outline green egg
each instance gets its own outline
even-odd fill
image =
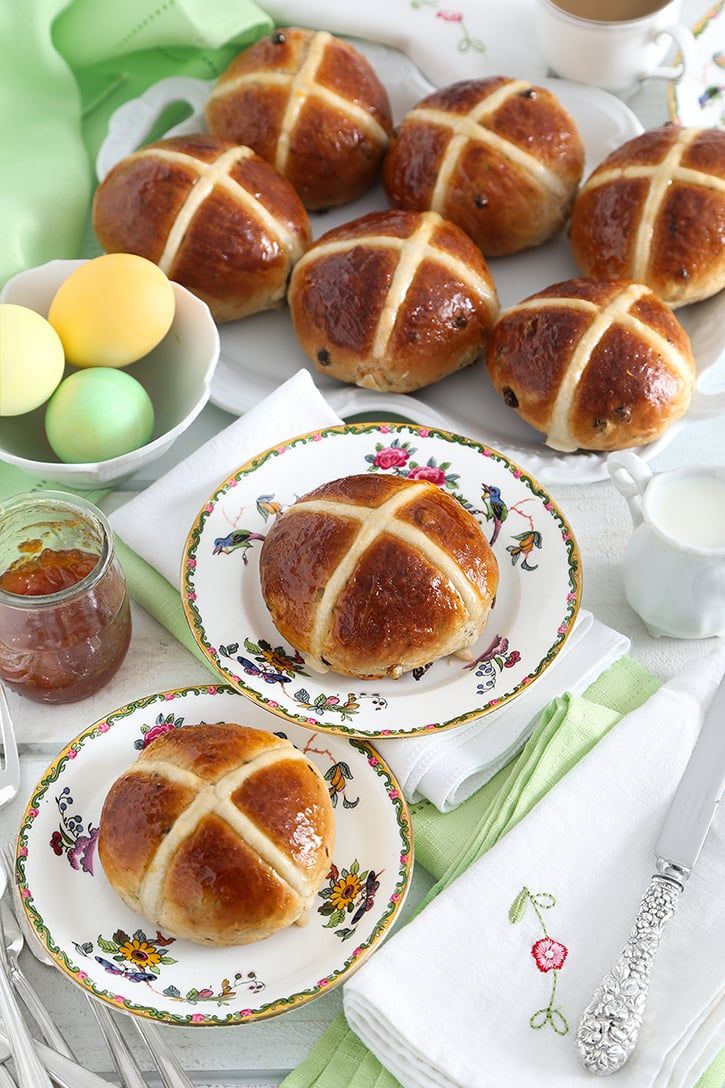
[[[151,400],[142,385],[125,371],[101,367],[87,369],[73,374],[61,382],[49,401],[45,416],[45,427],[49,443],[60,460],[66,463],[100,462],[125,454],[142,446],[150,440],[154,425],[154,412]]]

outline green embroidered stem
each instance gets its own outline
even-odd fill
[[[527,888],[525,888],[530,902],[540,923],[545,937],[549,937],[549,935],[545,921],[537,903],[536,899]]]

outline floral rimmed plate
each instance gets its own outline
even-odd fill
[[[552,500],[534,479],[501,453],[459,435],[405,423],[347,425],[300,436],[253,458],[223,482],[200,511],[189,534],[182,563],[182,600],[193,635],[210,662],[243,694],[280,717],[310,729],[372,737],[409,736],[450,728],[490,712],[537,680],[559,652],[571,630],[580,603],[581,573],[578,549],[570,527]],[[314,673],[301,654],[282,641],[263,602],[259,581],[259,552],[264,536],[276,516],[300,496],[325,481],[366,471],[432,481],[456,497],[484,526],[499,563],[499,588],[488,626],[466,662],[451,656],[396,680],[361,681],[333,673]]]
[[[105,795],[117,776],[162,732],[200,722],[238,721],[271,731],[281,724],[225,686],[200,686],[153,694],[117,710],[80,733],[49,766],[32,793],[19,832],[16,862],[19,890],[30,925],[58,967],[88,992],[126,1012],[178,1025],[230,1025],[268,1018],[307,1002],[344,981],[382,940],[404,901],[412,869],[412,837],[407,806],[386,763],[365,742],[339,737],[322,737],[288,724],[279,732],[307,754],[324,775],[335,810],[336,836],[332,867],[303,928],[293,926],[257,943],[233,948],[211,948],[168,937],[126,907],[108,883],[97,855],[98,822]]]

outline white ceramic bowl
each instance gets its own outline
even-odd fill
[[[154,432],[150,442],[131,452],[102,462],[67,464],[58,461],[47,440],[44,427],[45,403],[33,412],[13,417],[0,417],[0,459],[18,466],[34,476],[80,489],[102,487],[127,477],[163,454],[199,414],[209,398],[211,380],[219,357],[219,335],[207,305],[179,284],[173,283],[176,307],[172,326],[162,342],[144,358],[127,369],[145,388],[153,403],[155,414]],[[18,274],[9,280],[0,294],[0,302],[24,305],[46,317],[56,290],[73,270],[85,262],[81,260],[56,260]],[[66,375],[76,368],[66,367]]]

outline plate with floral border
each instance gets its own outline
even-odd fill
[[[252,945],[217,948],[198,945],[166,935],[125,906],[106,879],[97,852],[98,825],[103,802],[112,783],[149,743],[165,732],[199,722],[235,721],[270,731],[282,724],[226,686],[205,685],[153,694],[122,707],[87,728],[65,747],[39,780],[25,811],[18,836],[16,870],[20,894],[29,924],[59,969],[87,992],[120,1010],[151,1019],[184,1026],[226,1026],[270,1018],[310,1001],[342,983],[382,941],[404,902],[412,869],[412,840],[408,809],[392,773],[376,751],[362,740],[316,734],[291,724],[278,731],[308,755],[325,777],[335,813],[336,837],[332,864],[304,927],[292,926]]]
[[[289,721],[316,731],[372,737],[414,736],[452,728],[491,712],[537,681],[562,648],[577,616],[581,593],[581,560],[571,527],[545,490],[525,471],[498,451],[457,434],[407,423],[359,423],[298,436],[251,459],[220,485],[200,510],[187,538],[181,573],[182,601],[191,630],[202,652],[230,684],[260,706]],[[277,516],[303,494],[330,479],[367,472],[432,481],[458,500],[484,527],[499,564],[499,588],[487,627],[466,661],[453,657],[428,664],[396,680],[365,681],[312,670],[301,653],[281,639],[264,604],[258,579],[261,542]]]

